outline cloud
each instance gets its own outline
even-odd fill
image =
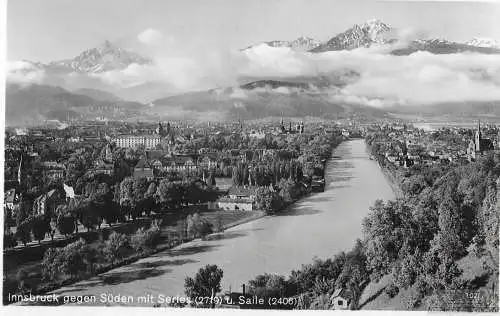
[[[233,88],[233,92],[229,95],[230,98],[235,99],[247,99],[248,97],[248,95],[246,91],[242,89],[238,88]]]
[[[347,69],[360,73],[359,77],[350,78],[342,89],[331,90],[330,99],[379,107],[410,104],[415,105],[441,102],[482,101],[500,100],[500,55],[485,55],[474,53],[467,53],[435,55],[427,52],[419,52],[406,56],[395,56],[388,53],[389,49],[382,47],[362,48],[350,51],[337,51],[318,54],[297,53],[288,49],[265,47],[257,47],[254,52],[245,52],[248,64],[241,68],[245,76],[257,77],[266,75],[285,78],[290,77],[313,76],[320,74],[328,74],[342,78],[342,73]],[[412,39],[413,33],[409,32],[407,36]]]
[[[307,55],[294,51],[292,49],[285,47],[278,47],[280,48],[271,47],[266,44],[261,44],[241,52],[241,63],[238,67],[238,71],[240,75],[255,76],[264,76],[268,75],[277,76],[281,76],[300,75],[302,71],[306,70],[309,62],[310,61]]]
[[[158,45],[160,44],[163,38],[163,36],[161,32],[157,30],[152,28],[148,28],[140,33],[141,34],[138,34],[137,38],[140,42],[144,44],[153,46]]]
[[[45,76],[45,72],[44,70],[29,62],[23,61],[8,61],[6,67],[6,76],[7,82],[19,84],[30,84],[35,83],[39,84],[44,80]]]
[[[99,78],[104,83],[108,85],[116,85],[122,88],[128,88],[137,86],[152,82],[162,82],[171,84],[175,87],[182,90],[187,90],[195,88],[200,80],[201,73],[198,71],[200,68],[196,61],[190,58],[176,57],[169,57],[156,59],[153,64],[146,65],[142,65],[134,63],[122,70],[114,70],[101,73],[94,73],[90,75],[95,78]]]

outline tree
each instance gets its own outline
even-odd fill
[[[299,195],[296,189],[296,185],[293,181],[289,179],[285,180],[286,179],[281,179],[279,183],[278,182],[279,193],[285,203],[292,203],[294,199],[296,199]]]
[[[350,308],[355,309],[363,288],[363,284],[369,280],[369,276],[366,267],[366,257],[364,253],[363,245],[360,240],[357,240],[352,250],[347,254],[346,261],[340,274],[335,283],[335,288],[345,288],[351,293],[353,302]]]
[[[262,296],[267,296],[280,297],[284,296],[285,291],[287,286],[287,283],[282,275],[269,274],[265,274],[256,276],[254,280],[249,280],[250,291],[253,295]]]
[[[115,232],[112,232],[104,243],[104,247],[103,251],[106,259],[114,263],[117,260],[121,259],[124,255],[123,251],[127,248],[129,243],[126,235]]]
[[[126,177],[120,184],[119,191],[119,204],[121,208],[122,213],[124,216],[131,215],[131,210],[135,207],[134,190],[133,191],[134,183],[134,178],[130,177]]]
[[[82,202],[82,206],[79,209],[78,217],[81,224],[89,231],[93,229],[101,223],[102,223],[102,219],[101,214],[99,214],[92,201],[87,200],[87,201]]]
[[[281,210],[283,206],[283,200],[279,193],[271,190],[267,187],[259,187],[256,192],[256,202],[259,208],[263,210],[268,214],[274,214]]]
[[[202,195],[202,191],[195,183],[191,182],[192,183],[187,184],[185,199],[187,203],[195,204],[199,202]]]
[[[215,177],[213,171],[211,171],[207,180],[207,184],[209,188],[215,188],[216,186],[216,182]]]
[[[232,181],[233,185],[238,186],[242,185],[241,178],[242,176],[240,168],[237,166],[233,166],[232,169]]]
[[[69,244],[62,248],[49,248],[45,253],[42,262],[42,274],[45,279],[54,280],[63,276],[64,274],[74,278],[83,272],[92,272],[96,258],[96,252],[86,244],[85,240],[81,239],[73,243]]]
[[[187,236],[187,221],[185,220],[178,220],[176,224],[176,231],[182,243],[184,240]]]
[[[458,258],[464,254],[464,250],[465,248],[460,239],[461,225],[461,220],[458,211],[458,207],[451,197],[447,196],[439,206],[439,232],[436,238],[438,246],[440,250],[440,256],[442,261],[453,260]]]
[[[214,296],[221,291],[221,282],[223,275],[223,271],[216,265],[206,265],[204,268],[200,268],[194,279],[188,276],[185,280],[185,294],[194,301],[195,297],[210,297]]]
[[[224,232],[224,226],[222,216],[223,215],[219,212],[218,211],[215,218],[215,222],[213,226],[214,226],[214,230],[217,232]]]
[[[160,183],[158,187],[155,195],[158,202],[164,205],[179,205],[181,202],[182,196],[180,191],[177,185],[173,182],[168,181],[167,179],[163,179]]]
[[[149,185],[144,198],[144,210],[146,214],[146,215],[150,215],[151,211],[155,209],[156,203],[154,197],[157,187],[155,182],[151,182]]]
[[[32,224],[30,219],[26,219],[17,226],[16,235],[17,239],[26,247],[27,243],[31,241],[31,224]]]
[[[28,219],[29,216],[33,214],[32,208],[32,204],[27,198],[21,197],[21,200],[19,204],[19,208],[15,215],[16,225],[17,226],[18,226],[23,222]]]
[[[188,215],[186,219],[187,223],[187,232],[188,236],[191,236],[195,238],[200,234],[202,222],[198,213],[194,213],[193,215]]]
[[[422,192],[422,190],[426,188],[427,184],[425,180],[424,176],[419,174],[419,175],[412,176],[408,178],[405,178],[401,186],[404,193],[409,197],[417,195]]]
[[[148,182],[146,178],[138,178],[140,179],[135,179],[133,183],[133,201],[132,205],[131,214],[132,218],[134,219],[141,215],[143,211],[143,207],[146,195],[148,188]]]
[[[400,251],[404,244],[409,246],[411,252],[419,243],[419,237],[417,233],[417,226],[413,219],[411,208],[405,203],[401,201],[389,201],[385,204],[379,199],[370,210],[369,214],[363,221],[363,232],[365,243],[365,252],[367,259],[368,267],[372,272],[375,279],[377,279],[383,275],[390,272],[391,264],[400,257]]]
[[[146,229],[143,227],[137,230],[135,234],[131,238],[131,244],[133,248],[136,252],[143,253],[148,253],[152,251],[156,247],[160,241],[161,230],[158,222],[154,221],[150,228]]]
[[[41,241],[45,238],[46,233],[48,233],[50,229],[50,224],[43,215],[39,215],[35,217],[34,217],[32,221],[32,227],[31,225],[33,235],[36,240],[38,240],[38,241],[40,245]]]
[[[57,228],[60,234],[61,234],[67,237],[68,235],[72,234],[75,230],[75,221],[73,217],[72,216],[63,214],[59,214],[58,218],[57,219]]]

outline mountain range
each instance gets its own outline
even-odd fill
[[[340,83],[331,81],[327,78],[311,80],[307,78],[298,79],[294,81],[274,80],[260,80],[234,87],[214,89],[177,95],[155,100],[148,110],[151,116],[160,117],[165,117],[174,113],[186,114],[186,110],[191,113],[204,113],[201,117],[206,117],[216,111],[218,120],[243,118],[244,119],[261,118],[269,116],[278,116],[282,115],[291,117],[310,116],[320,116],[334,118],[354,118],[365,119],[377,117],[381,118],[387,116],[387,111],[354,103],[342,102],[332,99],[330,94],[332,90],[338,89]]]
[[[342,98],[335,95],[345,86],[359,79],[363,75],[349,68],[327,73],[319,71],[315,76],[276,77],[264,76],[239,78],[240,85],[229,87],[177,94],[168,93],[164,83],[151,81],[127,88],[116,89],[109,85],[95,84],[95,78],[106,74],[111,71],[119,71],[134,65],[155,67],[153,61],[134,52],[117,46],[109,41],[105,41],[96,47],[85,50],[73,58],[46,63],[25,61],[31,66],[21,72],[40,70],[45,72],[45,81],[28,86],[8,83],[6,97],[6,124],[26,124],[26,118],[65,120],[68,116],[90,118],[97,116],[113,119],[142,115],[154,117],[161,116],[198,116],[202,119],[211,112],[216,117],[233,117],[251,118],[272,115],[304,116],[308,115],[342,117],[348,116],[379,117],[387,115],[387,111],[402,112],[397,108],[383,110],[364,105],[355,98]],[[287,48],[307,55],[336,51],[352,50],[358,48],[376,46],[389,47],[391,55],[409,55],[419,51],[426,51],[433,54],[449,54],[465,52],[473,52],[483,54],[500,54],[500,45],[496,41],[480,38],[461,43],[440,39],[420,39],[406,40],[398,37],[396,29],[377,19],[356,25],[324,42],[302,36],[294,40],[273,40],[250,46],[240,51],[249,52],[261,45],[277,48]],[[76,77],[93,82],[82,86],[69,85],[67,78]],[[137,97],[145,93],[152,102],[126,101],[144,99]],[[442,113],[449,113],[453,107],[441,104]],[[416,113],[418,109],[409,107],[401,111]],[[482,72],[484,78],[491,76],[491,72]],[[432,113],[432,106],[424,111]],[[467,112],[462,104],[461,113]]]
[[[6,125],[31,125],[42,122],[49,119],[54,120],[65,121],[69,119],[100,119],[109,118],[122,119],[137,113],[144,105],[140,103],[122,100],[105,91],[85,89],[75,92],[71,92],[59,87],[44,85],[32,84],[28,86],[23,86],[15,84],[7,84],[6,89],[6,110],[5,115]]]
[[[32,63],[36,66],[47,71],[55,73],[69,73],[73,72],[80,73],[100,73],[112,70],[119,70],[124,69],[133,64],[146,65],[151,63],[151,60],[131,51],[119,47],[107,40],[96,47],[85,50],[73,58],[56,61],[51,62],[47,64],[37,63]]]
[[[259,45],[265,44],[271,47],[287,47],[297,51],[307,51],[313,53],[320,53],[332,51],[350,50],[363,47],[367,48],[376,45],[392,44],[399,46],[390,53],[397,55],[409,55],[418,51],[426,51],[436,54],[447,54],[465,52],[475,52],[487,54],[500,54],[500,43],[494,40],[483,38],[477,38],[464,42],[454,42],[436,38],[408,40],[399,37],[397,30],[385,23],[377,19],[373,19],[361,24],[356,24],[347,30],[336,35],[325,42],[321,42],[307,37],[299,37],[298,39],[290,41],[280,41],[278,40],[260,43],[249,47],[243,50],[248,50]]]
[[[241,50],[244,51],[249,50],[258,45],[264,44],[270,47],[285,47],[290,48],[296,51],[305,52],[309,51],[321,45],[321,42],[312,38],[308,37],[301,36],[294,40],[289,41],[283,40],[277,40],[265,42],[250,46]]]

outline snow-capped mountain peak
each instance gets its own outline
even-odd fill
[[[365,23],[361,25],[361,29],[365,31],[369,36],[372,40],[376,42],[380,40],[380,35],[381,35],[391,30],[391,27],[387,24],[377,19],[372,19],[365,22]]]
[[[265,44],[270,47],[277,47],[275,48],[284,47],[291,48],[292,50],[299,51],[303,52],[308,51],[318,46],[321,42],[309,37],[301,36],[296,39],[288,41],[281,40],[277,40],[265,42],[255,45],[249,46],[241,51],[246,51],[251,49],[259,45]]]
[[[311,52],[320,52],[338,50],[353,49],[361,47],[367,47],[374,43],[384,43],[386,34],[391,31],[391,27],[378,19],[371,19],[362,24],[356,24],[345,32],[337,34],[337,35],[326,42],[311,50]]]
[[[487,38],[475,38],[465,43],[467,45],[479,47],[495,48],[500,49],[500,43],[499,41]]]
[[[51,63],[47,66],[52,67],[63,68],[73,72],[90,73],[96,73],[119,69],[123,69],[134,63],[141,64],[146,64],[150,63],[150,60],[132,52],[119,47],[107,40],[106,40],[96,47],[84,50],[82,53],[72,59],[60,60]]]

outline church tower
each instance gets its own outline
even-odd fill
[[[475,132],[475,139],[474,137],[475,148],[476,152],[481,152],[481,133],[480,124],[480,120],[478,120],[477,130]]]
[[[156,130],[157,134],[161,136],[161,137],[165,136],[165,132],[161,123],[160,121],[158,124],[158,126]]]
[[[171,127],[171,126],[169,122],[167,122],[166,131],[167,136],[169,133],[170,135]]]
[[[283,116],[283,112],[281,116],[280,129],[281,133],[285,133],[286,131],[284,124]]]
[[[105,159],[107,162],[111,162],[113,161],[112,158],[112,151],[110,145],[111,144],[107,144],[105,150]]]

